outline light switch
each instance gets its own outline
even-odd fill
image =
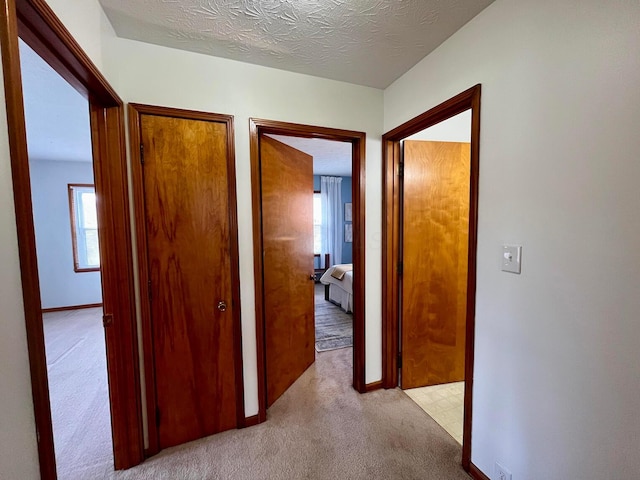
[[[501,259],[502,271],[514,273],[519,274],[521,273],[521,258],[522,246],[504,245],[502,249],[502,257]]]

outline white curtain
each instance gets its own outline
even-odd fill
[[[321,176],[321,197],[322,219],[322,247],[323,253],[330,253],[330,263],[335,264],[342,263],[343,214],[342,211],[343,207],[341,197],[341,189],[342,177],[335,177]]]

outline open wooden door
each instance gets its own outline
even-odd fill
[[[154,389],[148,386],[147,396],[155,396],[155,405],[151,405],[148,417],[156,419],[150,430],[151,442],[161,449],[236,427],[241,409],[241,377],[236,358],[240,358],[237,301],[237,244],[234,221],[235,199],[232,146],[232,117],[135,105],[129,112],[135,118],[133,128],[139,131],[142,170],[144,216],[140,242],[146,243],[141,262],[141,282],[148,282],[149,300],[147,304],[152,343],[146,345],[153,355],[146,363],[153,366]],[[132,143],[138,140],[133,131]]]
[[[315,361],[313,235],[313,157],[266,136],[260,136],[260,149],[262,202],[262,222],[264,257],[264,306],[267,407],[273,404],[300,375]]]
[[[401,370],[401,389],[460,381],[464,379],[469,224],[470,172],[470,145],[466,143],[419,141],[404,141],[403,212],[402,239],[401,336],[402,365]]]

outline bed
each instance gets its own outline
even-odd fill
[[[353,268],[352,264],[340,264],[332,266],[326,270],[320,279],[321,283],[328,287],[325,297],[326,299],[339,306],[348,313],[353,311]]]

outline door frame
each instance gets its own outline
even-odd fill
[[[398,273],[398,264],[400,260],[401,180],[399,174],[401,150],[400,142],[407,137],[465,111],[471,109],[471,139],[469,229],[465,353],[465,379],[462,466],[468,472],[470,468],[473,378],[475,321],[476,271],[478,211],[480,112],[481,84],[478,84],[386,133],[382,137],[383,186],[382,277],[382,304],[383,388],[397,388],[399,379],[398,370],[400,315],[399,297],[400,291],[400,277]]]
[[[368,390],[365,381],[365,245],[365,149],[366,135],[362,132],[343,130],[253,118],[250,118],[250,149],[252,194],[255,298],[258,393],[259,407],[256,423],[264,422],[266,418],[266,388],[264,294],[264,276],[262,230],[262,220],[260,138],[263,134],[273,134],[348,142],[352,144],[352,194],[354,234],[353,243],[354,288],[353,337],[353,388],[362,394]]]
[[[0,15],[0,35],[11,164],[24,309],[40,473],[42,479],[56,479],[56,471],[46,359],[32,207],[29,167],[18,42],[19,36],[82,95],[88,99],[90,116],[94,177],[97,196],[102,200],[98,204],[99,234],[106,350],[109,387],[114,463],[115,469],[126,469],[143,461],[143,429],[140,405],[139,365],[134,293],[133,264],[126,163],[123,102],[44,0],[0,0],[2,8]]]
[[[236,428],[243,428],[245,423],[243,371],[241,325],[237,208],[234,130],[233,116],[227,115],[173,108],[130,103],[128,109],[130,149],[135,215],[135,224],[137,243],[138,274],[140,289],[141,326],[144,355],[145,386],[148,441],[148,448],[144,451],[147,456],[154,455],[160,451],[157,420],[158,416],[150,299],[146,286],[150,283],[144,189],[143,164],[140,145],[141,133],[141,115],[150,115],[224,123],[227,129],[227,176],[229,211],[229,230],[232,304],[233,338],[236,396]]]

